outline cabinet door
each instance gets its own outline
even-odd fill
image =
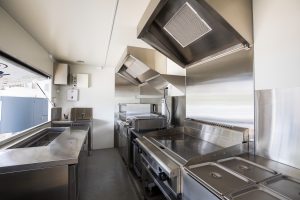
[[[59,63],[56,67],[56,69],[54,75],[54,84],[65,85],[69,84],[68,83],[68,65],[66,64]]]

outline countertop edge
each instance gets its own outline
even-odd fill
[[[13,149],[6,149],[0,151],[0,174],[15,172],[20,171],[25,171],[37,169],[46,168],[65,165],[70,165],[77,164],[79,159],[80,153],[88,135],[89,127],[85,126],[86,127],[66,127],[66,130],[59,136],[51,142],[48,146]]]

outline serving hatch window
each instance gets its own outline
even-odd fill
[[[49,121],[49,116],[51,105],[48,100],[51,96],[51,79],[46,76],[3,56],[0,56],[0,134],[9,133],[16,133],[43,123]]]

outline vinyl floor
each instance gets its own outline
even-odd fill
[[[94,150],[92,156],[85,158],[85,165],[83,173],[80,173],[80,188],[79,200],[138,200],[138,197],[135,191],[127,170],[119,154],[118,150],[113,148],[114,149]]]

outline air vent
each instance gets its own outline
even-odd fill
[[[144,63],[137,59],[132,56],[128,56],[128,57],[124,64],[127,68],[126,72],[135,78],[136,78],[141,75],[148,71],[150,69]]]
[[[182,47],[185,47],[202,37],[208,33],[212,30],[210,26],[202,19],[192,7],[189,3],[185,3],[175,14],[168,22],[164,27],[164,30],[168,32]]]

